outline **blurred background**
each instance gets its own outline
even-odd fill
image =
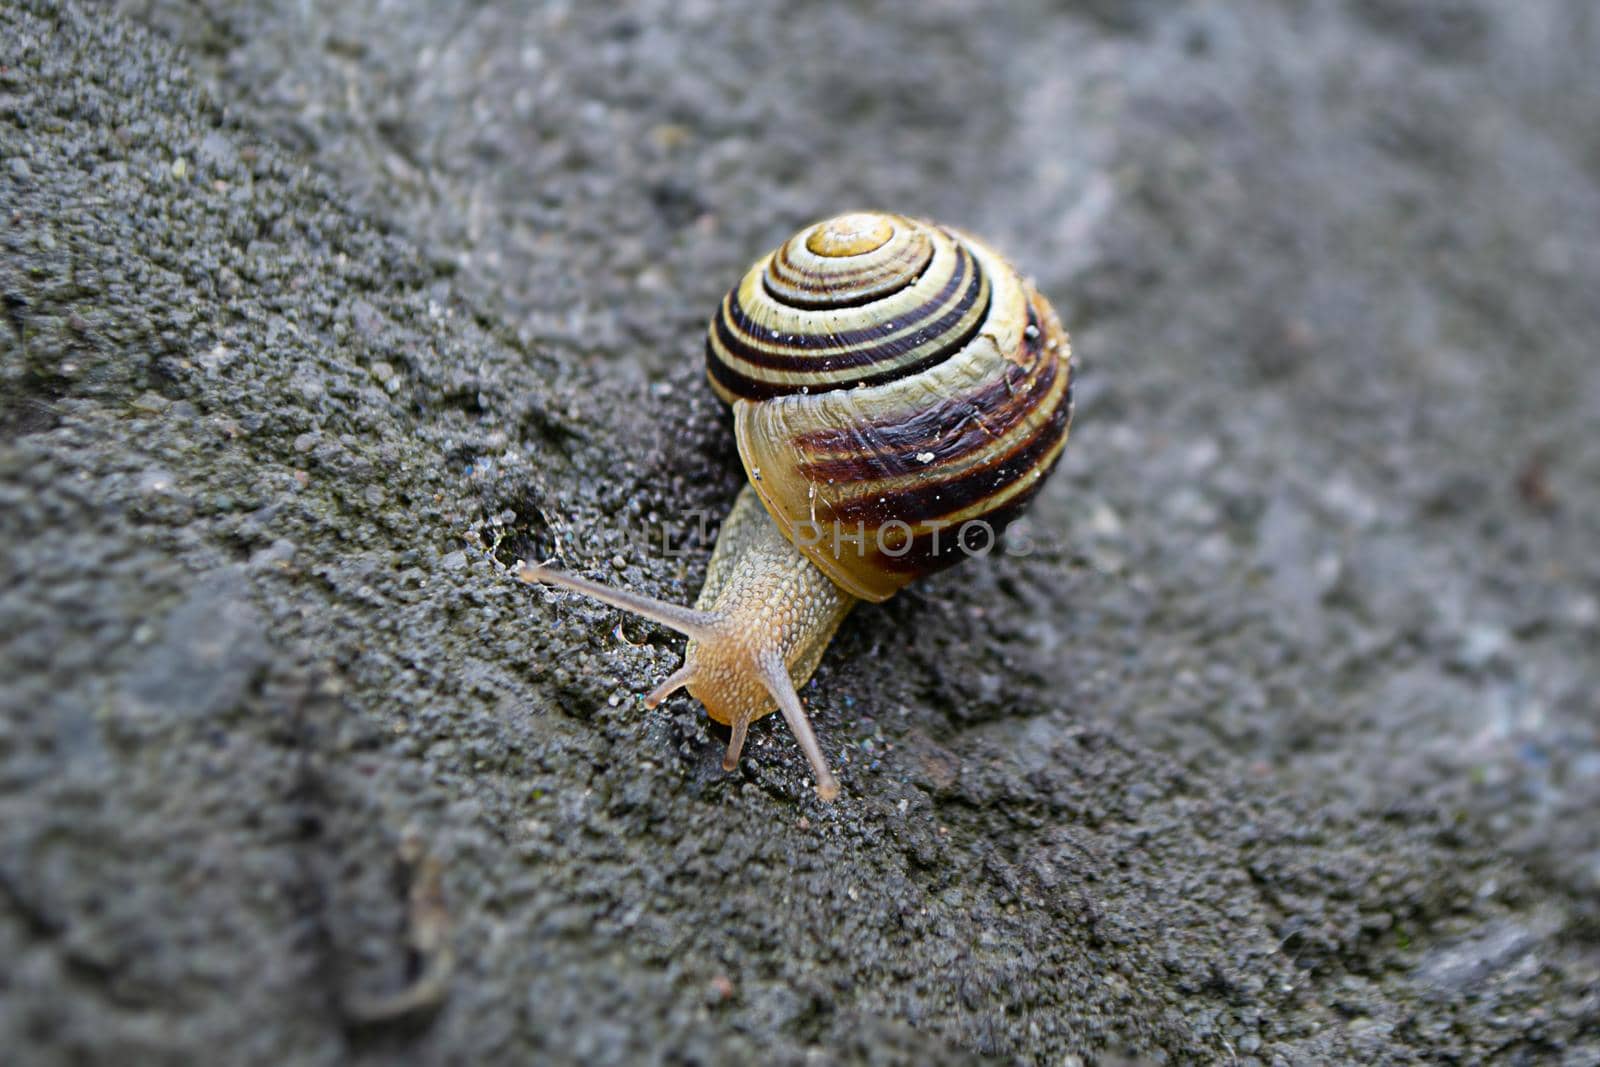
[[[758,1051],[777,1062],[1151,1062],[1600,1062],[1600,368],[1600,12],[1586,0],[1297,0],[968,3],[192,3],[13,9],[12,72],[78,69],[113,100],[64,119],[149,158],[96,181],[132,181],[183,159],[212,214],[116,245],[162,244],[173,271],[206,247],[221,259],[141,312],[215,360],[84,381],[17,342],[12,377],[69,414],[10,418],[10,470],[83,467],[137,501],[153,468],[202,502],[232,484],[236,507],[191,506],[134,548],[178,565],[99,627],[20,605],[49,569],[16,556],[11,618],[95,652],[100,687],[12,648],[39,683],[10,743],[0,907],[24,916],[0,942],[37,961],[0,1027],[46,1063],[126,1045],[172,1059],[250,1029],[240,1061],[739,1062]],[[836,811],[814,806],[790,739],[769,721],[731,782],[718,771],[719,737],[688,700],[648,717],[635,699],[679,662],[681,642],[607,612],[514,588],[495,567],[538,552],[677,600],[693,599],[705,564],[642,552],[627,534],[697,508],[721,515],[741,482],[723,411],[704,388],[700,346],[710,310],[752,260],[806,222],[855,207],[923,215],[983,235],[1037,281],[1071,331],[1082,381],[1068,457],[1026,522],[1034,552],[967,564],[853,616],[805,695],[846,787]],[[218,810],[184,805],[194,830],[148,870],[110,863],[82,826],[147,821],[203,771],[157,771],[126,738],[88,766],[41,708],[62,704],[88,737],[138,704],[170,753],[209,743],[193,720],[168,716],[201,632],[237,596],[246,607],[201,704],[239,736],[242,792]],[[52,145],[43,74],[9,75],[14,210],[7,299],[22,339],[75,312],[116,339],[117,297],[40,282],[41,229],[89,201],[40,188],[87,157]],[[193,906],[222,926],[177,937],[160,888],[212,831],[232,843]],[[176,443],[171,403],[247,426],[216,455]],[[65,246],[79,276],[139,277],[98,251],[121,222]],[[131,401],[155,467],[103,462]],[[229,820],[289,804],[300,829],[243,843]],[[294,891],[234,916],[256,857]],[[47,508],[10,528],[17,545],[66,520]],[[116,923],[85,900],[142,885]],[[71,931],[106,949],[86,975],[72,965]],[[128,211],[165,219],[164,192]],[[109,639],[149,624],[144,646]]]

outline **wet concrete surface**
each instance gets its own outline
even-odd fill
[[[5,3],[0,22],[0,1016],[0,1043],[22,1062],[327,1063],[1600,1062],[1600,435],[1600,81],[1600,20],[1586,3],[1341,3],[914,5],[394,5]],[[845,793],[824,807],[781,723],[757,726],[738,774],[720,771],[722,735],[683,697],[647,714],[638,700],[682,655],[670,633],[511,579],[507,564],[534,556],[684,602],[699,588],[707,549],[664,554],[659,541],[725,512],[741,481],[723,411],[702,383],[700,335],[714,302],[756,255],[811,218],[864,205],[930,216],[983,233],[1033,275],[1072,329],[1083,381],[1069,456],[1011,546],[853,614],[805,695]]]

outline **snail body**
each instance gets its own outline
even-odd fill
[[[839,789],[797,696],[855,600],[883,601],[911,581],[991,546],[1006,524],[1025,508],[1061,456],[1071,421],[1071,359],[1067,337],[1049,304],[1007,262],[979,242],[945,228],[896,215],[854,212],[808,226],[753,266],[713,315],[705,347],[711,387],[732,407],[738,449],[749,480],[723,525],[703,589],[692,610],[540,567],[524,566],[523,579],[562,586],[674,628],[690,637],[684,664],[645,699],[652,709],[681,686],[703,702],[712,718],[733,728],[724,768],[735,767],[750,721],[781,709],[811,765],[820,797],[831,801]]]

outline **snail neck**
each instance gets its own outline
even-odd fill
[[[758,681],[754,689],[735,681],[746,673],[724,660],[741,654],[779,656],[795,688],[804,687],[856,598],[842,590],[787,540],[766,511],[755,491],[746,485],[723,524],[696,608],[726,622],[726,634],[709,641],[697,637],[689,643],[685,665],[695,665],[698,677],[687,684],[691,693],[703,702],[712,718],[729,725],[757,719],[778,709],[773,698]]]

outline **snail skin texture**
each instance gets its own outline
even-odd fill
[[[1072,416],[1071,357],[1067,336],[1049,304],[1005,260],[976,240],[948,228],[892,214],[854,212],[808,226],[756,263],[724,300],[711,322],[706,347],[710,385],[732,408],[738,449],[749,480],[722,527],[703,588],[693,610],[537,566],[522,566],[522,579],[565,587],[672,628],[690,637],[683,665],[645,698],[650,709],[684,686],[732,733],[723,768],[735,769],[751,721],[780,709],[811,765],[821,799],[833,800],[839,788],[797,696],[855,600],[883,601],[912,580],[987,548],[1033,497],[1062,454]]]

